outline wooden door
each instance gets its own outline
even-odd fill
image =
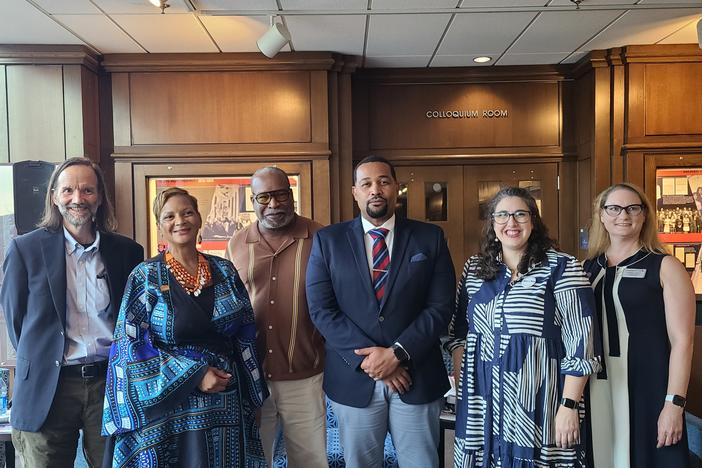
[[[463,199],[463,172],[461,166],[421,166],[403,167],[396,167],[396,173],[400,186],[397,211],[398,215],[435,224],[443,229],[457,274],[459,273],[465,260],[463,249],[464,214]]]
[[[556,238],[558,234],[558,172],[557,163],[546,163],[542,164],[486,165],[463,166],[464,210],[464,251],[467,258],[478,252],[485,217],[490,214],[483,212],[485,205],[500,188],[507,186],[518,186],[528,189],[536,200],[543,220],[548,228],[551,237]]]

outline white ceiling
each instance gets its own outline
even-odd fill
[[[474,66],[473,57],[489,55],[494,60],[482,66],[573,63],[592,50],[639,44],[697,43],[696,22],[702,18],[702,0],[582,0],[579,11],[570,0],[170,0],[164,15],[146,0],[0,0],[0,44],[83,44],[103,53],[255,52],[257,39],[268,29],[270,14],[280,15],[290,31],[293,42],[283,50],[308,51],[327,51],[362,56],[364,67],[421,67]]]

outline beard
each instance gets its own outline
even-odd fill
[[[262,216],[259,222],[265,229],[275,230],[284,228],[290,225],[294,219],[295,215],[294,210],[278,210],[280,211],[269,212]],[[270,219],[267,215],[272,215],[275,214],[280,214],[285,215],[279,220]]]
[[[63,218],[70,224],[76,227],[79,227],[87,224],[92,223],[97,210],[87,204],[65,204],[67,205],[57,204],[59,211]],[[76,215],[70,210],[75,208],[83,209],[87,209],[84,215]]]
[[[382,218],[386,216],[388,212],[388,207],[387,200],[381,197],[377,197],[368,201],[366,207],[366,211],[369,216],[374,219]],[[375,208],[371,206],[371,203],[382,200],[386,203],[379,207]]]

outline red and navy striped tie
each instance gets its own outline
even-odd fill
[[[377,228],[369,231],[368,232],[373,240],[372,252],[373,258],[372,279],[376,297],[379,303],[382,301],[384,294],[390,263],[390,258],[385,238],[390,230],[383,228]]]

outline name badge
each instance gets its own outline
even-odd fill
[[[522,281],[523,286],[529,288],[535,285],[536,281],[536,278],[532,277],[528,277],[523,280]]]
[[[645,278],[647,269],[644,269],[627,268],[623,270],[622,276],[626,278],[636,278],[638,279]]]

